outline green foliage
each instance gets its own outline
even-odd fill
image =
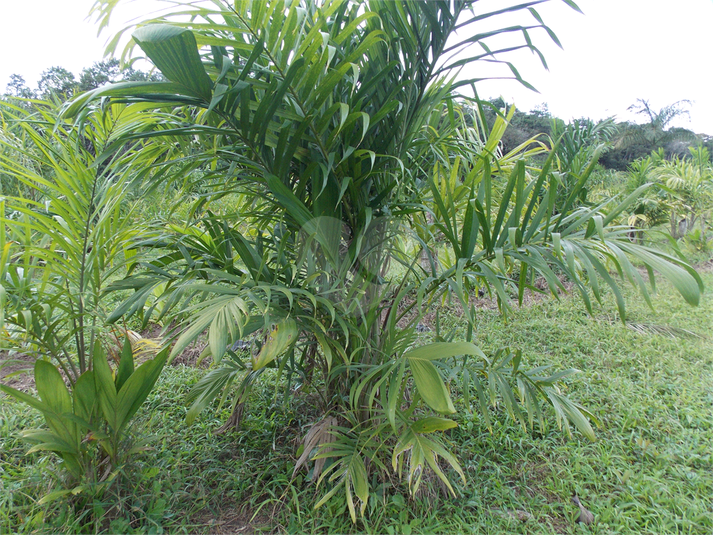
[[[618,132],[613,140],[613,148],[602,158],[602,162],[607,168],[625,171],[630,164],[636,160],[645,157],[653,151],[663,149],[667,157],[681,157],[686,155],[688,149],[701,141],[698,136],[689,130],[670,126],[671,121],[677,117],[688,115],[688,111],[684,107],[690,105],[690,101],[684,100],[676,102],[657,111],[653,109],[648,101],[643,99],[637,99],[636,103],[629,107],[629,110],[644,116],[648,122],[641,124],[627,122],[620,124]]]
[[[62,67],[58,66],[54,66],[42,72],[38,85],[38,94],[45,100],[49,100],[56,99],[60,101],[64,101],[72,97],[77,87],[77,85],[74,74]]]
[[[708,150],[704,147],[690,148],[690,157],[665,160],[665,153],[661,150],[633,163],[629,172],[629,190],[644,183],[651,183],[653,187],[648,194],[639,200],[628,221],[631,226],[649,228],[668,222],[670,236],[675,240],[683,238],[693,231],[698,231],[696,241],[704,245],[707,240],[706,236],[710,214],[710,207],[713,200],[713,167]]]
[[[119,60],[115,58],[110,58],[105,61],[99,61],[81,71],[78,78],[71,72],[60,66],[55,66],[43,71],[36,90],[29,88],[22,76],[15,74],[11,75],[4,96],[12,104],[27,108],[31,108],[37,104],[28,101],[35,99],[53,102],[64,102],[77,94],[95,89],[104,85],[120,81],[160,81],[162,76],[152,73],[147,73],[136,70],[131,67],[121,68]]]
[[[546,104],[542,104],[529,112],[525,112],[518,109],[514,111],[512,118],[508,121],[508,127],[503,136],[501,141],[503,153],[509,153],[534,138],[545,138],[551,135],[551,131],[554,120],[550,113]],[[492,127],[498,114],[502,110],[515,107],[505,102],[502,98],[489,100],[482,106],[487,124]]]
[[[147,73],[133,69],[132,67],[121,68],[119,60],[115,58],[110,58],[105,61],[95,62],[92,66],[82,69],[77,83],[76,92],[79,93],[96,89],[107,84],[123,81],[161,81],[161,76],[155,73]]]
[[[626,190],[629,194],[648,185],[652,186],[645,189],[645,195],[642,195],[629,211],[628,223],[631,227],[640,228],[654,228],[668,221],[670,208],[667,202],[665,191],[656,185],[652,185],[653,178],[652,171],[662,156],[658,153],[651,153],[653,155],[634,161],[629,168]]]
[[[276,394],[294,395],[294,386],[314,392],[317,418],[304,444],[318,484],[328,486],[316,506],[343,497],[353,523],[364,514],[376,490],[372,484],[406,472],[410,492],[416,492],[428,469],[455,495],[454,487],[442,464],[462,477],[464,473],[442,434],[458,423],[441,415],[457,413],[452,391],[462,381],[467,410],[477,409],[488,419],[489,406],[501,403],[522,426],[544,430],[543,402],[552,407],[561,428],[573,425],[592,438],[591,414],[560,393],[556,383],[570,371],[545,375],[542,369],[523,370],[519,351],[498,350],[490,357],[471,343],[478,316],[469,300],[479,289],[494,294],[503,313],[511,307],[506,285],[515,284],[519,303],[540,277],[553,295],[564,289],[560,275],[572,281],[592,314],[591,294],[602,303],[601,279],[615,296],[621,319],[625,318],[623,294],[610,270],[637,286],[648,302],[650,291],[631,259],[646,266],[652,284],[655,269],[672,282],[687,302],[697,305],[703,282],[686,262],[631,242],[616,221],[640,193],[594,207],[579,204],[598,154],[596,150],[579,170],[568,159],[566,172],[575,177],[562,196],[552,150],[541,168],[528,167],[523,157],[544,152],[544,146],[531,138],[504,156],[498,149],[512,112],[503,111],[490,128],[481,109],[468,121],[454,95],[458,88],[478,81],[453,79],[454,69],[480,60],[489,61],[514,48],[495,49],[487,44],[490,36],[519,31],[527,49],[537,52],[529,32],[542,28],[557,42],[530,2],[493,12],[480,12],[474,2],[338,2],[293,4],[277,1],[224,6],[186,6],[192,17],[187,22],[184,11],[145,23],[133,33],[133,41],[166,77],[165,83],[127,82],[94,90],[65,105],[66,116],[77,116],[80,129],[89,117],[101,117],[100,98],[130,104],[127,109],[174,106],[157,128],[137,120],[116,142],[165,136],[186,137],[196,143],[184,161],[211,169],[193,219],[135,246],[150,245],[158,258],[133,267],[130,276],[113,284],[112,289],[135,290],[108,319],[134,314],[189,321],[177,330],[173,356],[206,331],[215,367],[192,395],[191,419],[228,385],[239,384],[231,421],[237,424],[256,377],[273,377]],[[463,342],[437,332],[434,345],[419,346],[415,326],[440,298],[460,301],[468,329]],[[473,35],[453,45],[455,31],[499,14],[524,11],[536,22]],[[229,194],[237,197],[236,214],[198,213],[205,202]],[[258,349],[245,356],[227,351],[228,345],[250,336]],[[445,59],[471,45],[481,45],[484,53],[462,60]],[[115,2],[99,2],[96,9],[108,18]]]
[[[687,100],[681,100],[662,108],[657,112],[652,109],[648,101],[644,99],[637,99],[637,102],[629,107],[630,111],[643,115],[649,120],[641,130],[643,134],[652,141],[659,142],[664,135],[672,120],[677,117],[690,115],[684,106],[690,106],[691,102]]]
[[[27,87],[24,77],[16,74],[10,75],[10,81],[7,85],[5,95],[17,99],[29,99],[35,96],[33,91]]]
[[[48,494],[43,500],[82,494],[82,504],[105,492],[137,449],[129,443],[128,424],[149,393],[168,355],[168,350],[134,370],[134,353],[128,339],[119,358],[117,329],[106,327],[107,305],[106,285],[136,257],[131,240],[143,235],[146,230],[134,222],[128,200],[130,191],[169,153],[148,143],[112,149],[115,135],[142,111],[111,104],[103,116],[89,119],[83,129],[75,129],[57,118],[56,110],[50,103],[40,103],[33,111],[9,106],[2,109],[3,117],[12,121],[13,135],[1,139],[0,170],[23,186],[16,195],[0,198],[0,332],[3,349],[35,357],[34,376],[39,400],[25,393],[2,385],[2,390],[42,413],[50,430],[25,431],[22,436],[35,444],[29,451],[49,451],[61,456],[65,488]],[[118,361],[118,368],[113,372],[107,360],[107,352]]]
[[[558,141],[555,150],[557,155],[559,168],[580,173],[592,159],[598,159],[594,156],[601,145],[606,145],[617,132],[617,127],[612,118],[603,120],[596,123],[588,119],[576,119],[565,125],[561,121],[553,120],[551,132],[552,138]]]
[[[92,118],[81,131],[56,119],[56,110],[46,103],[41,110],[31,111],[6,107],[3,114],[14,121],[12,138],[1,139],[0,169],[22,186],[17,196],[0,199],[0,251],[0,275],[5,296],[1,343],[12,349],[53,359],[72,384],[91,366],[94,344],[107,330],[103,320],[107,316],[104,291],[109,281],[124,269],[136,254],[131,240],[143,235],[145,230],[134,222],[128,201],[130,190],[143,176],[152,172],[152,166],[168,156],[164,148],[146,143],[131,150],[111,148],[117,133],[142,114],[140,109],[129,110],[120,105],[111,106],[103,117]]]
[[[563,393],[591,407],[602,424],[595,442],[571,440],[554,430],[526,434],[516,422],[502,417],[503,405],[491,412],[492,431],[479,415],[460,412],[461,396],[454,391],[458,427],[445,431],[448,448],[455,451],[468,482],[464,485],[454,471],[452,483],[458,498],[451,498],[426,473],[417,496],[411,498],[396,479],[375,483],[364,517],[353,526],[343,493],[313,511],[314,488],[304,467],[294,473],[295,459],[302,455],[296,440],[316,419],[310,392],[275,401],[272,387],[262,381],[250,394],[239,433],[217,435],[210,432],[229,416],[230,406],[204,416],[186,428],[184,396],[205,374],[202,370],[181,365],[167,367],[135,418],[143,433],[161,436],[139,459],[140,463],[116,484],[123,490],[94,503],[95,526],[82,526],[81,511],[71,509],[62,499],[38,506],[37,500],[54,488],[46,476],[56,470],[54,455],[26,454],[17,432],[42,425],[40,414],[6,397],[0,404],[0,530],[4,533],[107,531],[126,533],[167,532],[211,533],[218,525],[224,529],[313,533],[519,533],[524,534],[581,533],[584,527],[574,523],[578,510],[569,500],[574,492],[595,516],[595,524],[585,529],[597,533],[709,533],[713,527],[708,498],[713,492],[713,473],[710,446],[713,436],[710,390],[713,373],[712,343],[705,335],[713,328],[713,300],[705,293],[700,308],[688,307],[668,283],[659,284],[653,310],[636,298],[632,288],[624,288],[631,323],[661,327],[658,331],[637,331],[617,321],[615,305],[607,303],[593,319],[585,318],[578,299],[534,300],[505,320],[484,300],[475,335],[476,345],[512,345],[522,349],[523,365],[581,369],[582,373],[561,385]],[[456,337],[466,335],[455,306],[437,305],[444,330],[457,329]],[[696,331],[698,336],[678,336],[685,329]],[[702,273],[706,286],[713,281],[710,272]]]
[[[37,360],[34,367],[35,383],[40,399],[5,385],[0,385],[0,390],[42,413],[50,430],[26,430],[22,432],[23,438],[34,445],[27,453],[47,451],[57,454],[63,460],[62,467],[68,476],[66,484],[69,488],[49,493],[39,503],[45,503],[62,496],[84,494],[91,496],[103,494],[123,469],[123,464],[141,449],[130,442],[127,425],[151,391],[168,356],[167,349],[134,370],[134,359],[131,345],[128,337],[124,344],[118,368],[114,373],[109,366],[106,355],[98,342],[93,354],[93,369],[84,371],[77,379],[70,392],[57,368],[46,360]]]
[[[710,215],[710,208],[713,202],[713,165],[708,150],[704,147],[690,148],[690,159],[675,158],[670,161],[660,160],[653,174],[669,191],[669,203],[672,209],[671,219],[672,223],[672,236],[678,238],[695,228],[696,223],[700,221],[700,231],[704,236],[706,231],[706,220]],[[673,228],[674,222],[678,225],[679,229]],[[683,225],[680,224],[683,216]]]
[[[56,123],[50,111],[33,115],[26,112],[15,118],[27,136],[26,146],[12,147],[26,159],[12,159],[5,154],[0,162],[4,172],[14,177],[35,195],[11,198],[3,202],[2,224],[4,255],[0,270],[7,296],[5,341],[25,351],[38,352],[56,360],[72,383],[89,367],[90,354],[100,325],[95,321],[103,315],[100,303],[104,282],[113,270],[116,258],[123,254],[124,234],[132,232],[127,211],[122,212],[121,204],[126,188],[125,183],[91,165],[104,140],[87,127],[88,149],[79,144],[79,136],[60,123]],[[72,359],[73,345],[78,360]]]

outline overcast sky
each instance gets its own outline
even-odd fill
[[[522,75],[541,92],[535,93],[509,81],[488,81],[479,86],[480,95],[486,97],[501,96],[525,110],[546,102],[551,113],[564,119],[580,117],[602,118],[615,115],[620,120],[636,119],[626,109],[639,98],[648,99],[655,110],[683,99],[691,99],[690,119],[679,119],[676,125],[713,135],[713,101],[711,87],[713,72],[710,65],[713,0],[577,0],[585,15],[574,12],[561,1],[553,0],[537,9],[561,40],[564,51],[552,45],[544,32],[538,36],[549,65],[549,72],[544,70],[535,57],[527,53],[512,58]],[[101,59],[108,34],[97,37],[94,23],[85,19],[94,0],[0,0],[0,93],[4,90],[11,74],[21,74],[33,88],[42,71],[52,66],[62,66],[75,73]],[[148,0],[135,0],[130,9],[139,12],[152,2]],[[484,5],[502,6],[502,0],[485,0]]]

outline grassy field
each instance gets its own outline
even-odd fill
[[[500,414],[491,433],[477,416],[463,418],[450,435],[468,478],[466,486],[457,486],[457,499],[439,493],[435,484],[416,498],[409,498],[398,480],[382,486],[367,510],[367,519],[352,526],[344,502],[334,501],[314,512],[315,488],[306,481],[306,472],[291,476],[299,442],[313,419],[305,405],[284,406],[272,390],[255,391],[240,432],[214,436],[213,431],[225,421],[227,411],[206,411],[194,426],[186,427],[184,395],[203,372],[183,365],[168,368],[144,407],[137,427],[154,441],[117,487],[121,494],[108,496],[77,513],[67,501],[38,505],[37,500],[56,485],[52,458],[39,454],[25,455],[27,447],[17,436],[22,428],[42,425],[40,417],[4,397],[0,410],[0,532],[48,532],[107,531],[113,533],[249,533],[253,532],[388,533],[700,533],[713,533],[713,297],[707,292],[699,308],[688,307],[668,285],[661,283],[651,311],[629,292],[629,326],[621,324],[610,301],[590,318],[577,299],[539,300],[516,312],[506,322],[492,310],[482,310],[476,337],[483,347],[494,348],[505,345],[522,348],[530,365],[549,364],[556,368],[576,368],[582,371],[566,384],[567,393],[593,411],[601,421],[597,442],[559,432],[553,419],[546,433],[528,433]],[[575,493],[596,519],[591,526],[574,523],[580,511],[570,500]],[[713,282],[710,266],[703,277],[709,289]],[[457,317],[448,320],[458,329]]]

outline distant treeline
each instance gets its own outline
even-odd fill
[[[607,149],[598,161],[607,169],[626,170],[633,161],[646,156],[662,148],[668,158],[690,156],[689,147],[704,146],[713,153],[713,136],[698,134],[683,128],[670,127],[670,122],[676,117],[688,114],[687,107],[691,102],[681,101],[654,111],[646,100],[640,99],[628,109],[645,117],[646,121],[640,124],[629,122],[616,122],[609,118],[613,128],[607,143]],[[502,139],[503,152],[507,153],[536,135],[544,135],[554,138],[559,137],[554,133],[563,131],[565,121],[553,116],[549,111],[545,103],[528,112],[516,111]],[[492,126],[498,109],[503,109],[506,105],[502,98],[489,100],[484,109],[487,120]],[[603,122],[583,118],[576,121],[596,125]]]
[[[4,94],[5,99],[18,99],[67,100],[76,94],[95,89],[108,83],[127,81],[160,81],[164,78],[158,73],[149,73],[131,68],[121,69],[119,61],[115,57],[105,61],[95,62],[92,66],[83,69],[78,78],[71,72],[60,66],[55,66],[43,71],[36,88],[29,88],[23,76],[16,74],[11,75]]]

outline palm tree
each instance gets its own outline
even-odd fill
[[[554,269],[570,276],[590,309],[590,292],[599,300],[598,276],[611,287],[624,314],[622,295],[609,270],[613,266],[648,294],[644,281],[628,259],[629,254],[671,279],[689,302],[697,303],[701,280],[684,262],[629,242],[621,229],[610,227],[633,199],[609,207],[577,208],[573,206],[594,164],[583,170],[567,198],[555,207],[557,180],[551,171],[553,155],[539,171],[527,167],[519,151],[504,156],[497,151],[510,115],[506,110],[491,129],[484,125],[482,109],[475,123],[461,116],[456,91],[479,80],[459,80],[454,73],[468,63],[502,62],[517,80],[520,74],[501,55],[518,48],[536,49],[530,33],[546,28],[532,1],[484,13],[476,1],[260,1],[229,4],[216,0],[212,6],[188,4],[167,15],[140,23],[132,40],[166,77],[161,83],[121,83],[80,96],[65,109],[68,116],[86,117],[99,99],[175,108],[162,122],[160,135],[187,136],[200,148],[185,159],[201,166],[205,196],[235,196],[236,213],[224,215],[210,211],[150,242],[165,254],[115,287],[136,290],[111,317],[138,310],[168,312],[179,303],[190,320],[173,347],[174,355],[207,329],[215,368],[194,388],[189,416],[194,417],[227,385],[238,384],[233,424],[238,422],[251,387],[268,367],[278,389],[284,376],[289,394],[295,382],[314,390],[321,416],[305,439],[305,454],[296,466],[315,460],[314,478],[332,487],[316,505],[343,490],[353,521],[364,512],[371,492],[369,472],[407,471],[410,490],[417,491],[423,470],[430,468],[453,490],[436,459],[443,459],[462,477],[458,463],[436,434],[458,424],[445,416],[456,412],[445,376],[462,377],[464,392],[477,391],[471,402],[488,418],[488,404],[500,395],[507,410],[524,425],[544,424],[540,400],[554,408],[559,424],[593,435],[588,412],[559,393],[555,379],[524,368],[519,352],[501,349],[489,358],[471,342],[476,311],[469,306],[469,294],[480,289],[494,293],[505,311],[510,301],[504,286],[517,266],[520,295],[536,275],[542,276],[555,294],[562,286]],[[461,301],[470,329],[466,341],[418,344],[416,326],[428,306],[447,295]],[[532,23],[494,29],[484,24],[513,11],[534,16]],[[444,246],[452,262],[421,268],[418,253]],[[524,44],[501,48],[487,46],[491,36],[520,33]],[[227,348],[250,335],[258,339],[247,357]],[[99,0],[95,12],[108,18],[116,1]],[[128,139],[157,135],[144,129]],[[389,267],[400,263],[399,277]]]
[[[145,229],[135,223],[129,201],[132,187],[145,174],[153,172],[153,166],[171,155],[172,151],[149,140],[134,145],[133,150],[116,149],[114,136],[136,117],[137,110],[118,104],[107,107],[103,115],[91,116],[80,130],[57,118],[58,110],[52,102],[35,101],[36,107],[30,110],[9,105],[0,108],[5,124],[13,125],[9,132],[0,131],[0,177],[13,188],[0,197],[0,291],[3,308],[2,342],[29,354],[50,359],[61,369],[72,385],[91,365],[95,343],[107,333],[104,291],[112,278],[131,264],[131,251],[125,248],[132,240],[144,235]],[[140,116],[145,126],[157,121],[157,114],[145,113]]]
[[[665,137],[666,131],[671,122],[677,117],[686,116],[690,116],[689,111],[683,108],[691,105],[691,101],[683,99],[662,108],[657,112],[652,109],[648,100],[642,99],[637,99],[637,102],[631,105],[628,110],[647,117],[649,122],[645,125],[646,137],[650,140],[655,142]]]
[[[691,131],[681,128],[671,128],[670,125],[673,120],[679,117],[688,116],[690,112],[684,107],[692,105],[689,100],[680,100],[657,111],[652,108],[648,100],[639,99],[627,109],[643,116],[648,120],[642,125],[626,123],[614,143],[615,147],[628,150],[628,160],[647,154],[660,147],[667,147],[669,155],[672,151],[670,145],[677,143],[684,143],[689,144],[698,140],[697,136]]]
[[[666,186],[669,192],[671,211],[670,215],[671,223],[671,235],[676,239],[682,237],[688,232],[694,229],[696,223],[700,220],[700,231],[702,239],[705,240],[707,221],[713,199],[713,168],[708,150],[704,147],[690,149],[691,157],[687,159],[676,158],[671,161],[661,161],[658,167],[654,170],[654,177]]]

